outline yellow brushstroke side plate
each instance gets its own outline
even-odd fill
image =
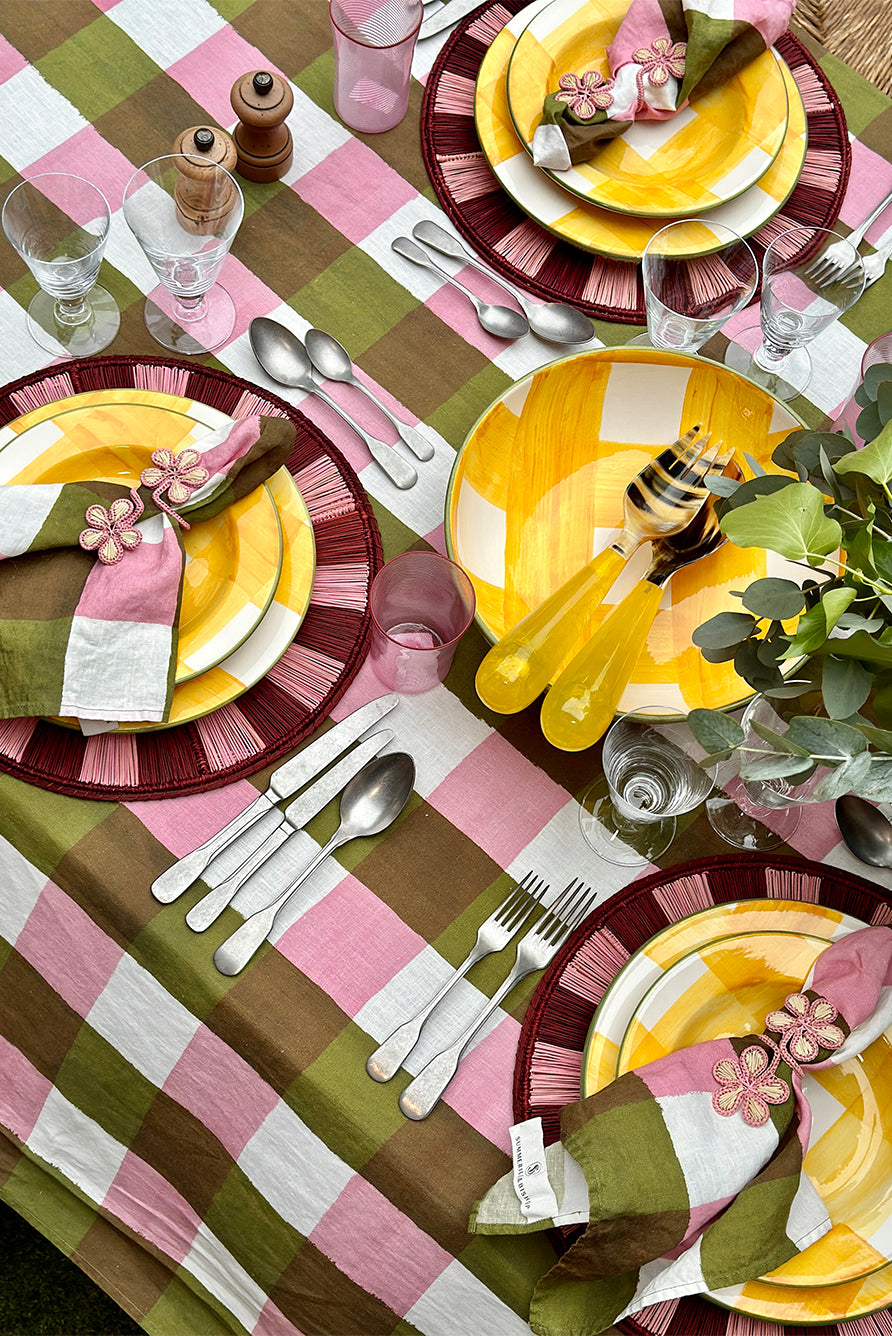
[[[483,152],[504,190],[526,214],[560,238],[583,249],[622,260],[638,261],[652,235],[667,223],[665,217],[651,223],[647,218],[620,214],[587,202],[574,202],[573,197],[533,165],[512,124],[507,101],[506,74],[514,43],[534,12],[539,13],[551,0],[542,0],[518,13],[497,35],[487,51],[480,66],[475,91],[475,124]],[[806,114],[801,95],[787,64],[777,57],[787,93],[789,115],[783,142],[776,159],[760,179],[737,198],[712,210],[699,226],[676,238],[674,253],[681,257],[705,254],[723,244],[708,227],[713,221],[725,224],[742,236],[749,236],[771,219],[788,199],[800,175],[807,146]]]
[[[467,571],[476,589],[478,626],[493,643],[614,539],[622,521],[622,496],[629,481],[668,444],[699,422],[713,437],[734,446],[739,464],[746,452],[767,467],[774,447],[802,423],[791,411],[744,378],[708,360],[643,348],[616,348],[576,354],[532,372],[499,397],[475,424],[456,458],[447,492],[445,526],[449,554]],[[753,690],[726,664],[707,664],[690,640],[695,628],[718,611],[741,611],[733,592],[766,575],[801,577],[801,571],[774,554],[759,549],[739,549],[727,543],[710,557],[679,572],[670,582],[618,710],[658,703],[685,714],[694,707],[725,708],[750,698]],[[649,549],[646,545],[632,558],[572,650],[574,654],[611,608],[648,569]]]
[[[835,1226],[824,1239],[760,1281],[708,1296],[725,1307],[770,1321],[808,1325],[828,1322],[873,1311],[892,1302],[892,1271],[875,1247],[834,1214],[855,1216],[870,1196],[880,1197],[889,1172],[883,1173],[877,1190],[853,1171],[870,1159],[877,1169],[888,1154],[888,1139],[863,1113],[859,1101],[866,1095],[868,1109],[883,1103],[880,1124],[889,1123],[889,1034],[853,1063],[856,1071],[810,1074],[808,1081],[843,1078],[842,1098],[811,1090],[817,1125],[830,1120],[841,1103],[849,1110],[838,1126],[839,1140],[825,1143],[828,1131],[813,1139],[812,1150],[832,1149],[833,1159],[816,1158],[805,1161],[827,1202]],[[726,982],[739,982],[747,963],[733,960],[733,943],[791,935],[811,940],[802,959],[865,925],[858,919],[816,904],[781,900],[745,901],[710,907],[665,928],[633,955],[615,978],[594,1015],[583,1058],[581,1093],[588,1096],[615,1078],[628,1033],[647,997],[655,997],[666,976],[680,977],[678,991],[684,991],[685,979],[672,973],[696,951],[705,951]],[[759,1032],[763,1016],[749,1017],[737,1010],[732,1019],[739,1032]],[[790,965],[779,959],[775,967],[778,988]],[[684,1044],[713,1036],[698,1031],[692,1040],[685,1031]],[[761,1006],[760,981],[751,997]],[[778,869],[778,894],[783,892],[783,871]],[[638,1061],[638,1055],[625,1052],[625,1060]]]
[[[277,508],[267,487],[262,486],[211,519],[183,531],[183,544],[186,558],[180,617],[176,683],[184,683],[222,662],[244,642],[263,617],[275,594],[282,565],[282,535]],[[146,394],[135,391],[129,402],[103,391],[69,397],[26,414],[4,428],[0,442],[3,482],[55,483],[95,479],[136,484],[154,449],[164,447],[176,453],[206,436],[208,428],[171,404],[145,403]]]
[[[686,216],[708,210],[740,195],[763,176],[779,153],[785,138],[788,116],[786,87],[778,60],[768,50],[717,89],[696,98],[667,121],[636,122],[624,134],[607,143],[589,160],[563,171],[546,173],[565,190],[605,209],[649,217]],[[541,118],[545,95],[558,91],[560,75],[594,69],[609,78],[607,52],[631,0],[553,0],[532,19],[517,39],[510,56],[506,81],[508,108],[519,140],[528,148]]]

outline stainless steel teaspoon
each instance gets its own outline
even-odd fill
[[[594,324],[586,315],[567,304],[556,302],[538,304],[531,301],[512,284],[500,276],[496,275],[451,234],[436,222],[425,220],[413,226],[413,236],[433,249],[452,258],[471,265],[509,293],[521,307],[527,317],[531,331],[546,341],[561,343],[576,343],[592,339],[595,334]]]
[[[430,269],[464,294],[474,307],[481,326],[494,336],[509,340],[517,339],[529,332],[529,324],[525,316],[506,307],[483,302],[459,281],[434,262],[420,246],[408,237],[397,237],[391,241],[392,248],[398,253],[421,267]]]
[[[312,364],[323,378],[337,382],[349,383],[359,389],[391,422],[404,442],[420,460],[428,460],[433,457],[434,447],[415,428],[397,418],[368,387],[363,384],[355,374],[352,361],[348,352],[333,336],[313,327],[305,335],[304,344]]]
[[[283,325],[267,317],[257,317],[250,322],[249,335],[252,349],[257,360],[270,377],[282,384],[311,392],[327,404],[351,427],[365,444],[373,458],[397,487],[407,489],[417,482],[417,471],[390,446],[366,433],[353,418],[322,390],[313,377],[312,364],[301,341]]]

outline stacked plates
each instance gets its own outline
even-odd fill
[[[612,982],[595,1013],[582,1059],[582,1095],[592,1094],[619,1075],[678,1049],[719,1037],[760,1032],[765,1016],[801,985],[818,956],[839,938],[866,925],[858,920],[817,904],[757,900],[710,908],[666,927],[637,951]],[[768,1322],[823,1323],[880,1307],[892,1302],[892,1206],[887,1187],[892,1163],[892,1033],[886,1032],[855,1059],[806,1075],[802,1083],[814,1120],[804,1167],[825,1202],[833,1227],[819,1241],[770,1274],[748,1284],[709,1297],[739,1313]]]
[[[605,78],[609,75],[606,52],[632,0],[533,0],[500,30],[480,65],[475,92],[475,123],[482,150],[500,185],[526,215],[569,244],[614,259],[638,261],[650,237],[671,220],[698,216],[679,241],[676,253],[683,258],[706,254],[722,245],[709,223],[713,219],[747,237],[766,224],[782,207],[799,179],[806,153],[806,114],[798,88],[787,65],[775,51],[767,51],[717,90],[696,99],[675,116],[661,122],[639,122],[595,152],[591,160],[561,172],[534,167],[530,145],[547,94],[556,91],[561,73],[598,69]]]
[[[213,518],[184,531],[185,566],[173,701],[169,720],[163,725],[121,723],[115,732],[149,731],[195,720],[238,698],[273,667],[292,641],[308,608],[315,570],[315,545],[308,511],[289,471],[283,467],[263,486]],[[136,484],[153,450],[163,447],[177,453],[231,420],[222,411],[188,398],[149,390],[120,388],[83,392],[36,408],[0,428],[0,483],[57,483],[95,479]]]

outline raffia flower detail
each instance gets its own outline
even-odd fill
[[[721,1088],[712,1097],[713,1108],[722,1116],[732,1116],[739,1108],[747,1124],[757,1127],[764,1125],[769,1117],[769,1104],[783,1104],[790,1097],[790,1088],[787,1082],[776,1076],[765,1050],[756,1045],[744,1049],[737,1059],[725,1058],[715,1064],[713,1074]]]
[[[599,71],[591,69],[578,76],[571,73],[561,75],[559,81],[560,92],[555,94],[556,99],[565,102],[573,113],[581,120],[591,119],[598,110],[605,110],[613,104],[613,79],[604,80]]]
[[[99,504],[90,505],[84,514],[88,527],[81,532],[78,540],[81,547],[88,551],[95,551],[100,562],[106,565],[114,565],[121,561],[126,552],[135,550],[142,542],[142,534],[134,527],[144,508],[137,492],[131,491],[131,499],[119,498],[113,501],[107,510]]]
[[[674,43],[668,37],[658,37],[652,42],[651,46],[637,49],[632,57],[635,63],[643,67],[643,73],[648,74],[651,85],[661,87],[667,83],[670,77],[682,78],[685,71],[686,44],[682,42]]]
[[[184,528],[189,528],[188,523],[171,508],[186,503],[193,492],[207,481],[210,473],[198,463],[201,457],[196,450],[188,448],[175,455],[165,447],[154,450],[150,457],[155,468],[150,466],[143,470],[140,476],[142,484],[153,489],[152,499],[158,507],[174,518]],[[167,492],[167,504],[162,498]]]
[[[844,1043],[845,1035],[842,1029],[833,1023],[838,1017],[838,1010],[824,998],[818,997],[812,1000],[802,993],[788,995],[784,1003],[784,1009],[772,1012],[766,1018],[765,1025],[767,1029],[781,1034],[783,1051],[801,1065],[815,1061],[821,1048],[832,1050],[838,1049]]]

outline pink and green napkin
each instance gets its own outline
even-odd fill
[[[873,926],[843,937],[820,956],[801,988],[765,1018],[763,1033],[701,1043],[624,1074],[599,1092],[562,1110],[561,1140],[544,1148],[539,1119],[513,1127],[514,1168],[474,1207],[470,1231],[502,1235],[584,1223],[585,1229],[535,1289],[529,1323],[538,1336],[596,1336],[617,1321],[659,1302],[743,1284],[777,1268],[822,1236],[831,1227],[826,1208],[803,1170],[812,1116],[801,1085],[805,1072],[840,1063],[857,1055],[892,1024],[892,928]]]
[[[543,118],[531,141],[535,165],[561,171],[592,157],[604,141],[621,135],[637,120],[668,120],[692,98],[720,86],[773,44],[788,27],[795,0],[730,0],[719,6],[712,0],[633,0],[607,52],[610,75],[605,79],[597,68],[561,72],[558,85],[544,100]]]
[[[293,447],[295,428],[287,420],[254,416],[228,424],[176,455],[160,450],[152,454],[153,464],[129,485],[100,481],[0,486],[0,717],[70,715],[83,720],[164,722],[170,711],[177,657],[178,623],[184,565],[181,528],[210,518],[263,483],[285,463]]]

